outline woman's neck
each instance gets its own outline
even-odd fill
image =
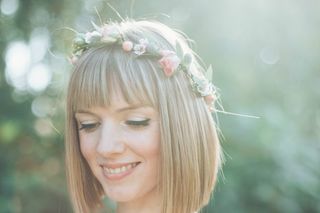
[[[118,202],[117,205],[117,213],[151,213],[149,212],[156,213],[160,213],[161,211],[161,200],[159,194],[155,193],[153,193],[148,196],[132,201],[128,202]]]

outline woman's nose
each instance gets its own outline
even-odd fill
[[[111,121],[112,122],[104,122],[102,123],[100,137],[98,142],[97,149],[96,147],[98,153],[105,157],[110,157],[110,156],[123,153],[125,150],[125,146],[122,135],[121,130],[119,125],[117,125]]]

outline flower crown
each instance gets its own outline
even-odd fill
[[[176,41],[176,52],[166,49],[162,49],[151,43],[147,39],[143,38],[139,40],[139,43],[134,43],[129,40],[124,38],[122,34],[116,26],[106,24],[100,27],[93,23],[92,23],[95,29],[94,31],[83,33],[76,33],[76,36],[73,41],[73,52],[70,61],[74,66],[84,51],[92,47],[104,44],[106,45],[111,44],[119,44],[125,52],[132,52],[138,56],[145,55],[151,55],[160,58],[158,61],[166,76],[170,78],[174,73],[182,71],[187,75],[190,81],[193,91],[202,97],[203,97],[211,112],[214,110],[214,101],[217,99],[216,94],[216,90],[214,86],[204,75],[199,73],[195,74],[190,71],[190,66],[192,62],[192,56],[189,52],[184,54],[181,45]],[[212,69],[210,65],[205,75],[209,78],[212,76]]]

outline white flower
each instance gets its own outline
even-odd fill
[[[144,54],[146,51],[147,46],[148,44],[148,40],[146,39],[140,39],[139,42],[139,44],[134,45],[133,49],[135,54],[140,55]]]
[[[100,29],[100,33],[102,34],[102,39],[101,39],[103,42],[110,43],[116,42],[119,37],[120,37],[120,33],[118,28],[115,26],[105,25]]]
[[[147,46],[149,43],[147,39],[145,38],[139,40],[139,44]]]
[[[102,34],[96,31],[92,31],[94,32],[87,32],[85,35],[85,42],[88,44],[95,43],[93,42],[98,42],[101,38],[102,35],[100,35]]]

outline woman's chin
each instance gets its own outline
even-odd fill
[[[106,190],[106,189],[104,190],[107,197],[113,201],[118,203],[125,202],[129,202],[133,200],[134,200],[135,196],[130,194],[131,193],[127,193],[129,192],[125,190],[118,191],[114,191],[110,192],[110,190]]]

